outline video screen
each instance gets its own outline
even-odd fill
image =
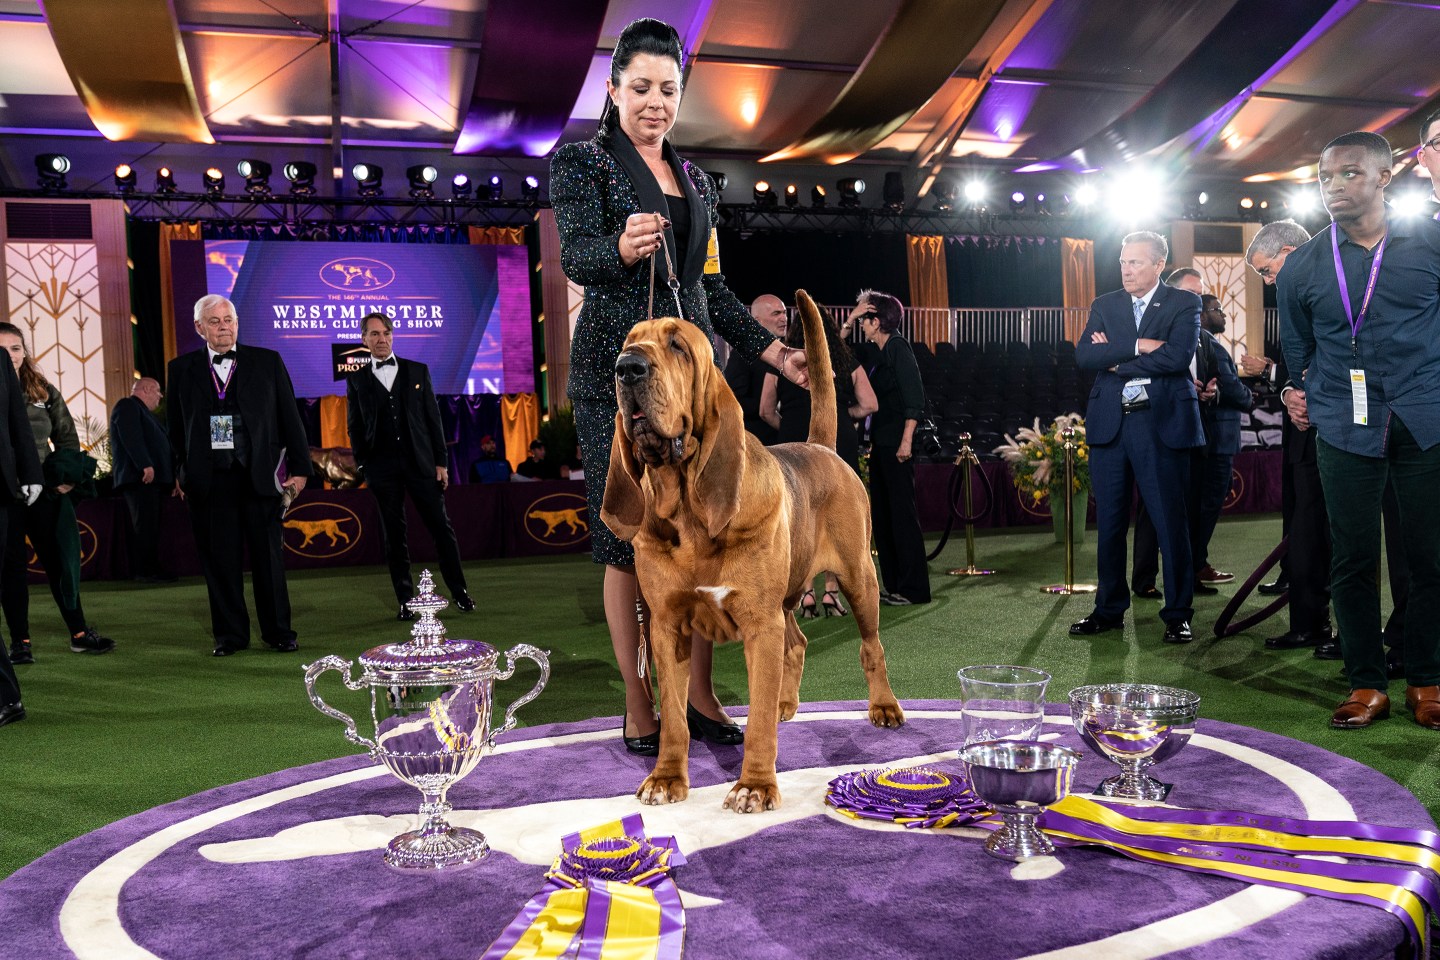
[[[172,241],[176,346],[180,354],[204,347],[193,325],[193,304],[204,294],[223,294],[236,305],[240,344],[272,348],[283,355],[298,397],[344,394],[346,375],[369,364],[369,354],[361,344],[361,317],[375,311],[387,313],[394,326],[395,355],[428,364],[436,394],[522,393],[535,391],[528,256],[524,245],[348,243],[236,240]]]

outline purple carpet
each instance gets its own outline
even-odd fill
[[[640,809],[651,835],[675,834],[690,861],[673,875],[687,905],[686,959],[729,958],[1020,957],[1355,958],[1389,957],[1404,938],[1401,923],[1380,910],[1138,863],[1099,850],[1062,850],[1058,859],[1017,866],[988,858],[968,831],[907,831],[846,821],[823,808],[823,784],[839,770],[909,761],[955,749],[961,736],[958,703],[929,701],[905,703],[911,721],[897,731],[874,730],[853,703],[812,704],[780,731],[781,811],[742,817],[719,808],[740,764],[739,748],[691,747],[692,798],[669,808],[643,808],[631,796],[651,762],[624,754],[615,719],[515,731],[451,795],[455,824],[484,830],[494,851],[479,865],[453,873],[417,876],[392,871],[380,860],[384,840],[412,825],[420,794],[358,756],[306,766],[203,793],[118,822],[59,848],[0,883],[0,929],[6,956],[28,958],[411,958],[475,960],[537,890],[563,835]],[[1367,767],[1307,744],[1243,727],[1201,720],[1194,742],[1154,772],[1174,786],[1171,804],[1434,828],[1424,807],[1407,790]],[[1087,752],[1076,774],[1076,790],[1087,791],[1115,769]],[[1054,705],[1046,732],[1084,750]]]

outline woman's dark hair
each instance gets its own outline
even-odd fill
[[[621,76],[637,55],[643,54],[671,58],[683,72],[683,52],[678,32],[668,24],[652,18],[643,18],[631,22],[620,34],[613,52],[609,78],[612,85],[619,87]],[[598,126],[597,137],[601,142],[606,141],[613,130],[618,129],[619,117],[612,101],[607,93]]]
[[[7,322],[0,322],[0,334],[9,334],[19,338],[25,355],[17,372],[22,389],[29,401],[33,403],[44,403],[48,398],[49,382],[41,372],[30,354],[24,334],[19,327]],[[9,362],[8,350],[5,357],[0,357],[0,362]]]
[[[838,376],[849,376],[858,365],[853,353],[840,335],[838,325],[830,313],[822,309],[825,333],[830,354],[832,367]],[[789,323],[785,338],[785,344],[790,347],[803,349],[805,341],[803,324],[798,317]]]
[[[880,291],[868,290],[860,293],[859,302],[868,302],[874,308],[880,331],[888,335],[896,333],[900,329],[903,318],[903,308],[899,300],[893,296]]]

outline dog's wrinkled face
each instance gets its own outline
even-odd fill
[[[639,322],[632,330],[616,362],[616,395],[625,431],[634,445],[637,458],[651,467],[681,462],[693,453],[698,445],[691,440],[696,431],[700,408],[710,388],[709,378],[716,376],[711,345],[698,328],[682,319],[663,318]]]

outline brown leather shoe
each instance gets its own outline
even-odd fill
[[[1387,718],[1390,714],[1390,704],[1388,696],[1385,692],[1373,689],[1357,689],[1351,691],[1348,697],[1333,713],[1330,724],[1335,729],[1355,729],[1367,727],[1376,721]],[[1437,717],[1440,717],[1440,700],[1434,704]],[[1439,690],[1436,697],[1440,697]]]
[[[1430,686],[1422,687],[1406,686],[1406,702],[1412,711],[1417,724],[1430,729],[1440,730],[1440,686]]]

